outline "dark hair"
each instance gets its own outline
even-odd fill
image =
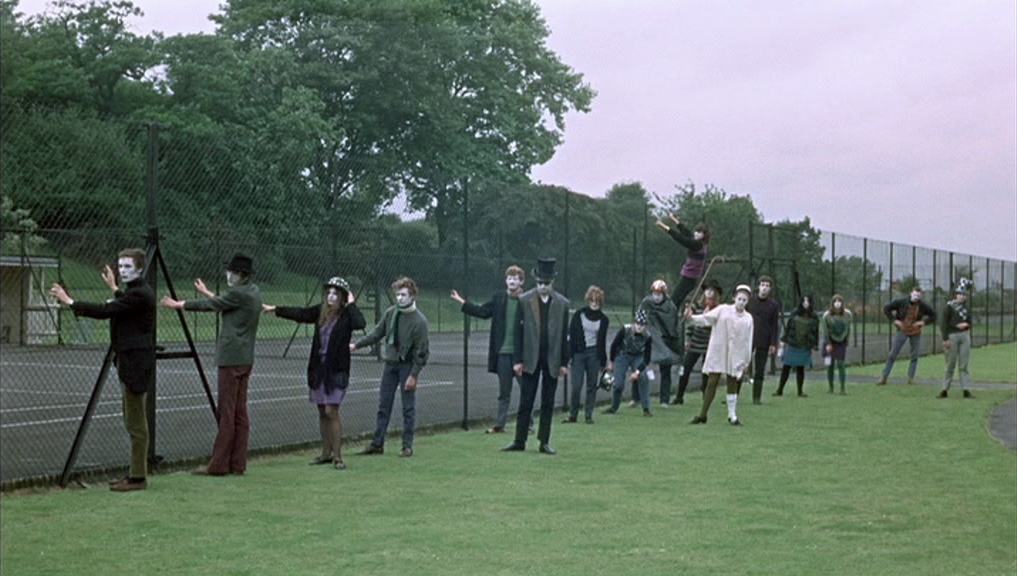
[[[702,222],[697,224],[693,231],[700,231],[703,235],[702,241],[704,244],[708,244],[710,240],[710,229],[708,223]]]
[[[815,306],[815,299],[811,295],[805,294],[799,300],[798,305],[794,311],[794,315],[803,315],[812,317],[816,317]],[[808,299],[810,306],[806,309],[804,306],[804,301]]]
[[[758,283],[762,283],[765,282],[770,284],[772,289],[775,284],[773,280],[770,276],[766,275],[763,275],[758,278]]]
[[[347,303],[348,293],[341,286],[327,285],[322,288],[326,297],[323,301],[320,310],[318,322],[318,326],[322,327],[333,318],[338,318],[343,312]],[[327,292],[329,288],[335,288],[339,294],[337,305],[333,307],[328,305],[327,298]]]

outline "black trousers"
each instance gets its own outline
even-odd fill
[[[540,418],[537,433],[537,438],[541,444],[549,443],[554,406],[555,395],[558,381],[556,375],[551,375],[545,362],[538,365],[536,373],[528,373],[524,372],[521,381],[521,395],[515,433],[515,443],[521,446],[525,445],[532,418],[533,408],[538,387],[540,388],[541,396]]]

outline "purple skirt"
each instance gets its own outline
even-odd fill
[[[831,342],[832,346],[832,351],[828,354],[833,360],[840,361],[845,361],[846,356],[847,341],[843,342]]]

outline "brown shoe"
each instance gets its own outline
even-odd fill
[[[908,378],[907,384],[910,385],[915,385],[916,383],[917,382],[913,379],[915,378]]]
[[[108,485],[112,486],[112,485],[127,481],[129,477],[125,476],[109,480]]]
[[[497,434],[504,433],[504,427],[499,426],[495,426],[495,427],[490,428],[485,431],[486,434]]]
[[[110,485],[110,490],[116,492],[123,492],[145,490],[147,489],[147,479],[142,479],[139,481],[132,481],[129,479],[124,479],[123,481]]]
[[[361,455],[382,455],[384,452],[384,447],[378,445],[370,444],[356,454]]]
[[[399,453],[399,457],[404,457],[402,458],[411,457],[413,454],[413,449],[409,447],[403,447]]]

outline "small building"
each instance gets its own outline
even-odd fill
[[[57,336],[59,329],[59,305],[49,294],[49,286],[56,278],[59,262],[57,258],[37,256],[7,256],[0,256],[0,341],[5,344],[31,345],[40,344]]]

